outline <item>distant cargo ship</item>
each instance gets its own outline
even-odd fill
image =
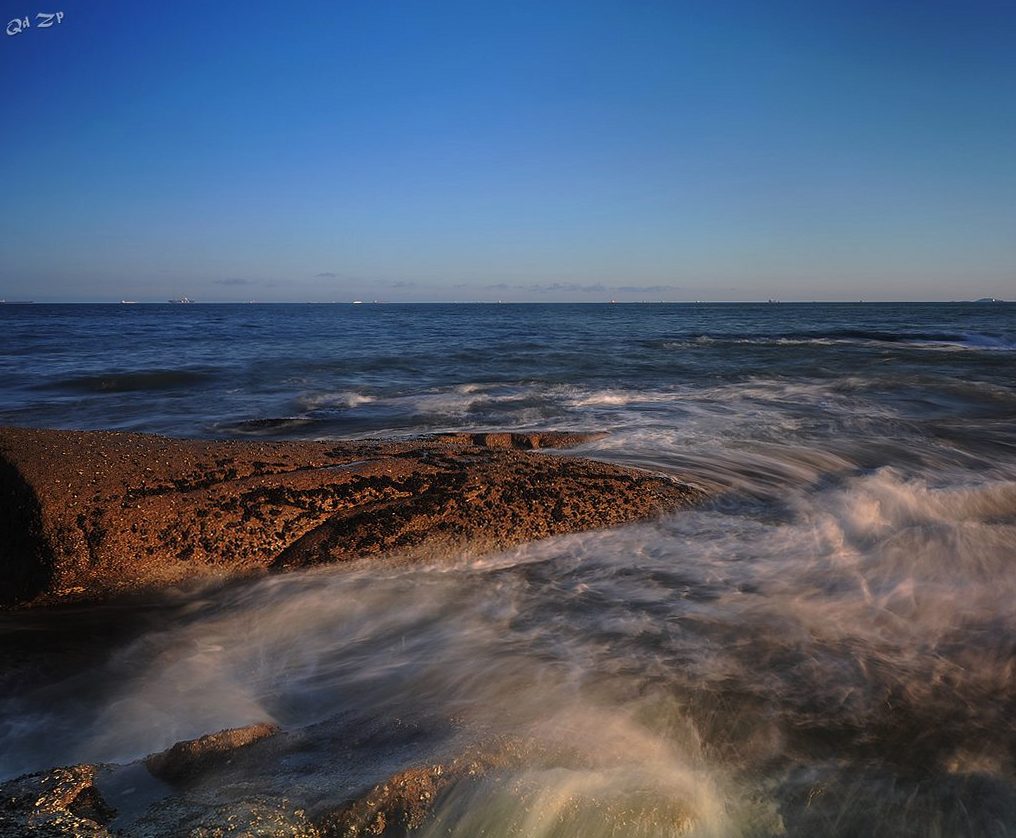
[[[174,304],[189,304],[195,302],[189,298],[185,296],[183,297],[169,300],[168,302]]]

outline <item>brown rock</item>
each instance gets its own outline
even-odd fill
[[[491,448],[512,448],[522,450],[551,449],[560,449],[569,448],[604,438],[608,434],[601,432],[500,432],[496,433],[452,433],[436,434],[429,438],[438,442],[454,445],[472,445]]]
[[[229,762],[237,750],[274,735],[279,731],[278,726],[268,723],[259,723],[239,728],[228,729],[192,740],[178,742],[165,751],[148,756],[145,760],[145,765],[153,776],[172,784],[185,784],[196,779],[209,770]]]
[[[303,809],[297,808],[286,798],[263,797],[255,796],[217,805],[204,806],[178,798],[174,798],[154,807],[123,834],[132,838],[245,838],[260,836],[274,838],[320,838],[320,832],[308,820]]]
[[[320,838],[320,832],[307,818],[305,812],[284,797],[250,795],[220,803],[199,796],[190,800],[186,792],[157,800],[136,817],[127,816],[127,824],[113,824],[117,812],[104,801],[93,782],[100,766],[82,764],[23,776],[0,784],[0,838],[89,838],[185,836],[189,838],[244,838],[255,835],[301,838]]]
[[[98,765],[84,764],[24,776],[5,782],[0,787],[0,838],[28,838],[32,836],[72,836],[76,838],[106,838],[112,834],[106,827],[117,814],[102,798],[94,784]]]
[[[700,491],[664,477],[600,462],[522,452],[517,448],[569,444],[576,436],[556,434],[483,434],[479,444],[469,435],[414,442],[204,442],[137,434],[0,428],[0,604],[36,604],[77,599],[93,599],[205,577],[224,577],[378,556],[428,557],[445,548],[497,549],[555,534],[613,526],[659,514],[700,498]]]
[[[502,798],[493,805],[498,832],[525,835],[525,814],[547,805],[542,798],[547,789],[540,776],[555,776],[568,787],[567,775],[592,781],[570,783],[565,805],[548,808],[544,825],[547,835],[585,835],[590,822],[615,826],[612,834],[651,835],[655,834],[682,835],[692,831],[698,822],[691,805],[662,789],[653,789],[644,776],[597,772],[595,763],[577,751],[549,749],[537,743],[513,737],[499,737],[495,740],[471,746],[445,761],[412,767],[397,773],[345,805],[319,815],[316,822],[321,838],[362,838],[366,836],[404,835],[427,824],[455,792],[467,792],[458,799],[457,810],[449,813],[461,833],[486,834],[492,822],[481,817],[468,824],[468,818],[478,815],[469,801],[479,799],[481,808],[495,796]]]
[[[517,741],[507,738],[482,746],[475,746],[444,762],[412,767],[390,777],[350,803],[320,817],[317,824],[323,838],[356,838],[369,835],[398,834],[421,827],[430,816],[441,795],[456,783],[478,781],[498,771],[520,767],[530,748]]]

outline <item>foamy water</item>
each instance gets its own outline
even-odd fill
[[[489,355],[399,387],[383,377],[355,381],[338,373],[266,372],[243,391],[261,409],[232,417],[210,415],[209,427],[284,418],[303,425],[249,424],[250,433],[303,436],[342,422],[353,436],[460,428],[610,429],[611,434],[576,453],[676,474],[711,489],[711,501],[644,525],[554,538],[493,556],[435,555],[430,563],[297,573],[217,588],[169,592],[158,603],[0,616],[7,667],[0,678],[0,772],[3,776],[80,761],[130,762],[183,738],[268,719],[283,729],[279,745],[226,774],[203,791],[216,801],[254,794],[290,799],[314,815],[359,795],[406,767],[447,762],[470,749],[507,754],[496,773],[454,785],[441,796],[421,835],[1016,835],[1016,372],[998,342],[1012,332],[1011,313],[949,333],[940,322],[891,330],[884,322],[825,329],[837,345],[803,347],[772,315],[741,310],[727,314],[728,337],[689,328],[680,349],[637,332],[638,314],[607,330],[599,352],[585,338],[588,317],[558,327],[574,331],[571,342],[541,333],[548,373],[535,376],[517,331],[532,321],[521,315],[493,341]],[[451,319],[446,356],[482,342],[482,330]],[[520,343],[513,360],[518,376],[502,375],[496,340]],[[762,346],[745,341],[752,316],[778,336]],[[84,397],[84,413],[120,398],[115,387]],[[945,352],[927,342],[968,335],[963,352]],[[390,345],[377,346],[371,358],[394,357]],[[675,331],[649,318],[642,331]],[[150,414],[156,428],[176,414]]]

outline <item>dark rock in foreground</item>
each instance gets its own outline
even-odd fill
[[[190,836],[196,838],[261,835],[319,838],[319,832],[302,811],[284,799],[264,797],[254,794],[226,802],[210,800],[207,791],[192,796],[188,790],[192,782],[204,781],[214,785],[216,772],[223,769],[237,753],[278,732],[277,726],[261,723],[211,734],[195,740],[179,742],[166,751],[146,757],[143,765],[156,777],[173,785],[142,804],[143,811],[128,817],[127,825],[117,822],[117,811],[104,796],[103,787],[115,773],[137,766],[82,764],[29,774],[0,784],[0,838],[58,838],[111,838],[124,835],[146,838],[157,836]],[[135,789],[120,790],[126,800]]]
[[[315,819],[320,838],[364,838],[368,836],[404,836],[430,826],[426,834],[453,833],[434,823],[434,813],[442,808],[457,826],[455,834],[532,834],[534,823],[525,813],[539,813],[539,835],[587,835],[589,825],[610,822],[624,825],[626,835],[684,835],[693,831],[698,823],[693,808],[686,801],[656,792],[643,785],[644,776],[635,784],[621,776],[597,778],[597,766],[576,753],[554,753],[533,742],[508,737],[472,746],[444,761],[411,767],[391,776],[352,801]],[[565,792],[566,802],[547,803],[547,783],[556,781]],[[477,800],[497,799],[504,808],[492,807],[496,814],[476,812],[490,803],[471,805]]]
[[[650,517],[698,499],[699,491],[661,476],[590,460],[534,454],[522,449],[569,446],[599,435],[541,434],[453,434],[413,442],[204,442],[137,434],[1,428],[0,437],[0,605],[32,604],[101,598],[201,578],[225,577],[373,557],[430,558],[452,549],[493,550],[557,534],[608,527]]]
[[[84,764],[24,776],[7,782],[0,786],[0,838],[22,838],[26,836],[72,836],[76,838],[103,838],[112,834],[105,828],[116,816],[115,810],[104,801],[94,784],[99,766]]]
[[[254,725],[179,743],[143,763],[150,768],[154,759],[185,757],[187,783],[160,787],[163,791],[119,818],[103,791],[116,792],[114,775],[139,768],[140,762],[127,765],[77,765],[28,775],[0,784],[0,838],[63,836],[162,838],[172,836],[235,838],[258,835],[298,838],[363,838],[367,836],[404,836],[432,826],[437,832],[436,811],[461,821],[462,833],[487,834],[491,816],[510,834],[527,835],[527,813],[544,810],[546,834],[582,835],[587,824],[610,819],[630,827],[630,834],[686,835],[697,825],[693,805],[645,786],[645,777],[612,773],[577,749],[563,750],[513,736],[499,736],[475,743],[432,762],[405,767],[368,789],[338,791],[339,803],[307,811],[300,801],[308,791],[296,784],[290,793],[260,793],[241,784],[222,786],[224,764],[238,752],[277,732],[269,725]],[[567,790],[568,805],[546,807],[547,782]],[[486,813],[474,811],[473,802],[493,798],[501,802]],[[120,798],[128,802],[136,789],[119,789]],[[212,758],[187,762],[195,750]],[[279,756],[262,752],[262,759]]]
[[[368,835],[401,834],[421,827],[431,815],[441,796],[456,784],[477,782],[499,771],[519,769],[534,749],[521,741],[503,739],[480,746],[472,747],[444,762],[411,767],[394,775],[346,805],[319,818],[317,825],[323,838],[350,838]]]

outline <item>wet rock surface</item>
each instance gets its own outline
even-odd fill
[[[6,606],[85,602],[85,607],[8,614],[21,622],[62,614],[106,615],[82,626],[82,646],[115,641],[132,612],[118,602],[91,604],[97,600],[200,578],[231,577],[363,559],[436,559],[445,550],[492,550],[555,534],[613,526],[658,514],[698,499],[701,492],[665,477],[608,464],[532,451],[580,444],[598,436],[554,433],[453,434],[406,442],[376,441],[314,443],[181,441],[146,435],[0,428],[0,586]],[[530,743],[509,737],[459,739],[457,722],[396,719],[394,726],[366,705],[361,723],[329,721],[283,732],[266,721],[190,739],[129,764],[75,765],[26,775],[0,783],[0,836],[301,836],[402,835],[435,824],[435,807],[479,794],[507,794],[525,807],[540,786],[517,779],[543,760]],[[15,632],[7,658],[10,678],[49,647],[20,648]],[[66,636],[57,633],[47,642],[66,659]],[[122,609],[110,623],[108,609]]]
[[[230,764],[232,758],[253,744],[278,733],[274,725],[259,724],[217,732],[191,741],[180,742],[164,752],[145,758],[143,765],[162,780],[174,783],[142,803],[141,811],[120,819],[116,808],[107,801],[106,789],[113,789],[112,775],[139,767],[142,762],[126,766],[81,764],[27,775],[0,784],[0,838],[44,838],[62,836],[88,838],[111,838],[118,835],[134,838],[165,838],[182,835],[191,838],[237,838],[254,835],[314,838],[320,834],[305,812],[286,797],[251,793],[244,795],[220,794],[217,783],[218,774]],[[133,787],[125,790],[133,796]]]
[[[249,838],[254,835],[275,838],[319,838],[320,832],[308,819],[304,810],[296,806],[287,798],[277,798],[254,795],[238,801],[220,804],[208,803],[201,799],[171,798],[155,806],[142,818],[118,833],[129,838],[167,838],[181,836],[188,838]]]
[[[684,835],[695,828],[696,818],[685,800],[662,793],[642,776],[635,781],[608,766],[599,765],[579,748],[560,748],[513,736],[500,736],[485,742],[475,743],[441,761],[413,766],[393,775],[345,805],[319,815],[314,821],[321,838],[365,838],[369,836],[402,836],[422,829],[424,834],[527,835],[585,835],[589,827],[607,822],[623,825],[617,835]]]
[[[399,834],[422,827],[431,816],[441,797],[458,784],[475,784],[509,770],[521,767],[526,758],[533,756],[533,747],[505,736],[495,741],[473,746],[443,761],[408,768],[395,774],[347,804],[318,817],[317,825],[323,838],[354,838],[371,835]]]
[[[228,729],[192,740],[178,742],[165,751],[151,755],[145,759],[145,765],[152,775],[170,784],[184,784],[199,777],[210,769],[230,762],[235,752],[240,749],[272,736],[279,732],[278,726],[270,723],[259,723],[243,727]]]
[[[532,450],[552,448],[571,448],[589,442],[605,438],[607,433],[555,432],[496,432],[494,433],[452,433],[436,434],[431,438],[437,442],[453,445],[471,445],[490,448],[509,448],[521,450]]]
[[[556,433],[454,434],[412,441],[303,442],[193,441],[138,434],[0,428],[0,575],[0,605],[42,604],[76,600],[95,600],[200,578],[227,577],[375,557],[433,558],[450,549],[494,550],[557,534],[608,527],[650,517],[699,499],[701,492],[673,480],[630,468],[558,455],[532,454],[528,449],[569,446],[588,441],[597,435]]]
[[[100,766],[84,764],[19,777],[0,785],[0,837],[5,838],[22,838],[26,836],[78,836],[90,838],[103,838],[112,834],[106,827],[116,817],[116,812],[102,797],[94,783]]]
[[[0,838],[54,836],[157,838],[220,838],[256,835],[319,838],[437,834],[454,825],[454,834],[587,834],[587,827],[606,821],[626,825],[624,834],[683,835],[696,827],[696,814],[683,795],[664,785],[655,788],[650,772],[641,772],[632,760],[599,759],[582,743],[543,741],[515,735],[500,735],[438,746],[424,762],[409,759],[367,788],[349,783],[342,769],[345,748],[327,738],[319,744],[330,757],[309,776],[299,764],[311,732],[280,732],[272,725],[254,724],[179,743],[161,753],[127,765],[80,765],[28,775],[0,784]],[[156,791],[141,788],[140,775],[152,770],[153,761],[164,761]],[[399,730],[365,732],[364,739],[377,744],[378,733],[396,740]],[[167,779],[167,766],[185,767],[183,783],[174,769]]]

